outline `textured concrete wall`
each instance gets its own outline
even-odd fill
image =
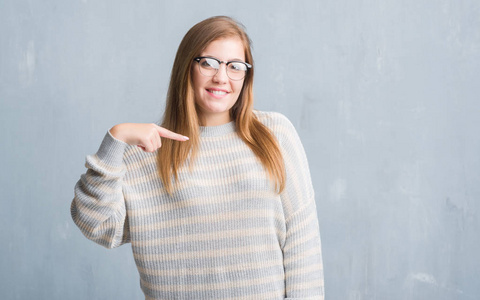
[[[480,103],[480,6],[477,0],[329,1],[120,1],[0,0],[0,109],[1,143],[0,152],[1,226],[0,299],[138,299],[142,297],[130,246],[107,250],[88,241],[73,224],[68,212],[74,185],[84,171],[84,161],[87,154],[95,153],[107,129],[120,122],[152,122],[161,118],[170,71],[177,46],[188,29],[197,22],[212,15],[229,14],[244,23],[253,41],[256,73],[256,109],[284,112],[297,127],[309,159],[316,195],[323,245],[327,299],[478,299],[480,295],[480,211]]]

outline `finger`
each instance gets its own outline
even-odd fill
[[[161,144],[161,139],[159,135],[157,134],[155,134],[152,138],[152,143],[155,150],[159,148],[160,148]]]
[[[162,143],[160,135],[155,135],[157,140],[157,149],[161,147]]]
[[[185,136],[173,132],[165,128],[158,126],[157,127],[158,131],[160,136],[167,138],[176,140],[180,141],[184,141],[189,140],[189,138]]]
[[[159,134],[155,134],[155,139],[157,146],[157,148],[160,148],[162,145],[162,139]]]
[[[156,150],[157,149],[153,149],[153,146],[151,141],[149,140],[145,140],[140,144],[139,144],[141,147],[143,151],[148,152],[152,152]]]
[[[149,142],[146,148],[147,152],[154,152],[156,150],[154,146],[151,142]]]

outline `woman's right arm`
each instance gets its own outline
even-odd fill
[[[123,162],[123,156],[128,144],[113,137],[110,132],[107,132],[96,154],[87,156],[85,166],[87,170],[76,184],[74,189],[75,195],[71,205],[71,215],[75,223],[86,237],[95,242],[107,248],[112,248],[117,247],[129,241],[129,229],[122,189],[122,184],[124,176],[126,172],[126,168]]]
[[[135,145],[147,152],[155,152],[161,145],[161,136],[186,142],[187,138],[154,124],[123,123],[112,127],[105,136],[96,154],[87,156],[85,165],[87,169],[75,186],[75,195],[71,205],[71,215],[75,223],[86,237],[107,248],[117,247],[129,241],[129,227],[122,187],[123,181],[126,171],[126,167],[123,161],[125,149],[130,145]]]

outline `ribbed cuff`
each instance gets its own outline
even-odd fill
[[[118,167],[122,166],[123,162],[123,158],[125,149],[130,145],[126,143],[115,138],[111,135],[110,131],[107,131],[101,144],[96,154],[99,159],[107,165],[114,167]]]

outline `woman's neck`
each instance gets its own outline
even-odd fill
[[[232,119],[229,113],[227,114],[213,114],[205,116],[199,116],[201,126],[217,126],[226,124],[232,121]]]

